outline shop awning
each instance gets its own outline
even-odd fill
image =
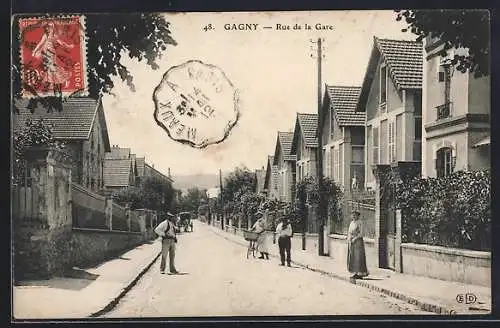
[[[481,140],[472,146],[474,147],[478,147],[483,146],[490,145],[490,136],[487,137]]]

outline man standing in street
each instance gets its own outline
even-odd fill
[[[170,273],[174,274],[178,273],[175,267],[175,253],[177,240],[176,236],[175,217],[172,213],[167,213],[167,218],[158,225],[155,229],[155,233],[162,238],[162,252],[160,268],[160,273],[164,274],[165,270],[167,255],[169,258],[169,267]]]
[[[284,216],[282,220],[278,225],[276,229],[276,233],[278,237],[278,242],[281,261],[280,265],[285,266],[285,251],[286,253],[286,258],[287,266],[290,267],[291,265],[291,254],[290,256],[291,248],[291,239],[293,231],[290,223],[288,217]]]

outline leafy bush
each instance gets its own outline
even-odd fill
[[[320,198],[320,190],[318,181],[313,177],[308,177],[297,183],[296,190],[296,206],[293,212],[292,221],[301,232],[304,228],[304,221],[308,212],[308,207],[312,205],[316,209],[319,204]],[[335,220],[340,218],[339,212],[340,202],[343,197],[343,191],[341,186],[327,177],[323,177],[323,182],[323,195],[327,203],[327,207],[328,211]],[[312,213],[317,212],[314,209]],[[318,216],[314,215],[315,219]]]
[[[24,174],[26,169],[25,152],[32,147],[47,147],[57,149],[61,149],[65,146],[63,142],[55,140],[50,126],[41,119],[27,119],[22,129],[14,131],[13,136],[13,183],[24,183]]]
[[[403,242],[409,242],[476,250],[491,250],[491,171],[459,171],[449,176],[441,178],[415,178],[405,182],[398,180],[393,181],[396,192],[396,206],[402,210],[403,217],[402,228],[402,236]]]

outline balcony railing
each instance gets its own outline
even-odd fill
[[[447,118],[451,116],[452,110],[452,103],[450,102],[448,102],[444,104],[436,107],[437,113],[437,118],[438,120]]]

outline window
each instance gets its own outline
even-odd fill
[[[384,65],[380,67],[380,104],[385,104],[387,100],[387,69],[385,65]]]
[[[415,91],[414,94],[413,99],[414,111],[414,115],[417,116],[421,116],[422,114],[422,92],[420,91]]]
[[[448,147],[445,147],[438,150],[436,155],[436,167],[437,177],[444,177],[449,175],[452,173],[453,165],[452,153],[452,149]]]
[[[335,127],[334,120],[334,115],[333,110],[330,110],[330,139],[333,139],[334,137],[334,125]]]
[[[334,150],[334,179],[335,181],[339,181],[340,177],[340,161],[339,154],[340,156],[339,147],[335,147]]]
[[[328,161],[326,157],[326,151],[327,150],[323,149],[323,156],[322,160],[323,170],[323,175],[327,176],[326,175],[325,172],[328,172]]]
[[[372,153],[373,165],[379,164],[379,158],[378,154],[379,150],[378,135],[378,127],[373,127],[372,130]]]
[[[396,161],[396,157],[395,132],[395,122],[393,122],[395,121],[389,122],[388,127],[388,154],[388,159],[389,163],[395,162]]]
[[[451,75],[451,64],[449,61],[445,60],[439,65],[438,76],[438,82],[443,83],[444,83],[444,89],[445,103],[450,101],[450,97]]]
[[[422,137],[422,117],[415,117],[414,120],[415,138],[415,140],[420,140]]]
[[[363,146],[354,146],[353,144],[352,149],[352,163],[363,163],[364,161],[364,150]]]

